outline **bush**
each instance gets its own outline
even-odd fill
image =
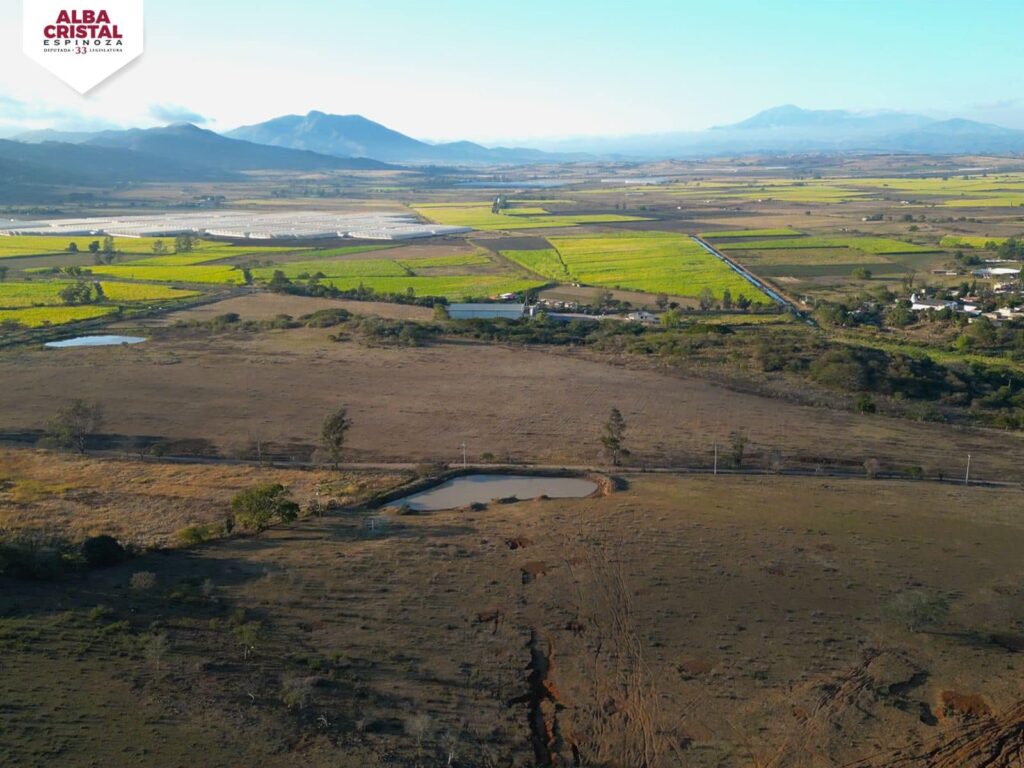
[[[877,406],[870,396],[863,394],[855,400],[855,411],[862,413],[875,413],[877,410]]]
[[[330,309],[323,309],[301,317],[299,319],[306,327],[317,328],[322,328],[333,327],[343,323],[350,319],[351,315],[347,310],[340,308],[332,308]]]
[[[887,612],[892,620],[903,625],[909,630],[915,632],[934,627],[942,623],[949,611],[949,601],[942,596],[932,595],[920,590],[914,590],[897,594],[887,607]]]
[[[220,524],[212,524],[200,524],[187,526],[178,530],[175,535],[180,545],[185,546],[195,546],[220,537],[224,531],[224,526]]]
[[[88,567],[93,568],[109,567],[124,561],[128,554],[124,547],[115,539],[108,535],[99,535],[85,540],[82,545],[81,550],[82,555]]]
[[[259,532],[264,530],[275,522],[290,522],[298,517],[299,505],[291,500],[289,490],[280,484],[266,484],[240,492],[233,498],[232,505],[236,523],[243,528]]]
[[[28,530],[0,536],[0,576],[34,579],[56,579],[80,563],[80,550],[76,548],[65,538],[42,531]]]
[[[147,571],[140,571],[132,574],[129,581],[129,585],[132,590],[139,591],[148,591],[154,588],[157,583],[157,577],[155,573]]]

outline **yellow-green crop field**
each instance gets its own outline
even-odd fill
[[[436,296],[451,299],[491,297],[503,293],[517,293],[544,285],[543,281],[513,270],[509,266],[483,251],[478,252],[404,259],[329,259],[293,262],[253,270],[254,279],[269,280],[278,269],[292,280],[302,280],[318,274],[322,284],[336,287],[340,290],[354,290],[361,286],[382,293],[406,294],[410,289],[418,296]]]
[[[319,274],[328,278],[341,277],[400,276],[411,274],[397,262],[392,260],[364,259],[366,260],[326,260],[291,262],[269,267],[253,269],[253,277],[259,279],[270,279],[276,271],[281,271],[290,279]]]
[[[57,293],[71,282],[67,281],[56,281],[54,282],[39,282],[5,283],[0,284],[0,308],[6,309],[56,305],[63,304]]]
[[[104,295],[108,301],[117,302],[140,302],[169,301],[195,297],[202,294],[197,291],[179,289],[168,286],[151,284],[103,281],[101,285]]]
[[[809,236],[798,238],[784,238],[723,243],[720,248],[724,250],[758,250],[816,248],[850,248],[877,255],[907,253],[926,253],[938,251],[936,247],[919,245],[889,238],[873,237],[829,237]]]
[[[589,236],[569,236],[548,239],[562,258],[571,277],[582,284],[629,289],[647,292],[697,297],[706,287],[719,299],[727,289],[734,298],[742,294],[756,302],[768,303],[767,297],[720,260],[710,254],[687,236],[666,232],[631,232]]]
[[[787,228],[735,230],[730,230],[700,233],[700,237],[706,239],[743,238],[754,238],[787,237],[800,236],[804,234],[791,228]]]
[[[842,264],[847,274],[854,266],[876,264],[887,259],[878,255],[851,248],[772,248],[759,250],[729,249],[729,255],[737,261],[752,268],[757,271],[764,267],[788,266],[797,267]]]
[[[17,235],[15,236],[0,236],[0,258],[10,258],[22,256],[49,255],[68,252],[69,245],[74,242],[81,253],[88,253],[89,243],[97,241],[102,244],[103,236],[68,237],[53,236]],[[222,242],[202,240],[195,240],[192,254],[181,254],[181,256],[208,256],[210,260],[254,253],[270,253],[303,250],[299,248],[271,246],[235,246]],[[157,242],[163,242],[168,251],[174,251],[174,237],[160,238],[140,237],[142,238],[114,238],[115,250],[119,253],[155,256],[153,248]]]
[[[542,276],[562,283],[573,281],[557,251],[553,249],[539,249],[537,250],[515,250],[501,251],[501,255],[527,269]]]
[[[983,197],[981,198],[959,197],[946,200],[941,204],[948,207],[981,207],[985,208],[994,207],[1019,207],[1024,206],[1024,193],[1020,194],[1010,195],[995,197]]]
[[[542,208],[530,208],[510,209],[507,213],[493,214],[489,203],[458,205],[454,204],[434,205],[424,204],[412,206],[417,213],[437,224],[470,227],[477,230],[490,231],[566,227],[572,227],[584,224],[611,223],[648,220],[642,217],[613,214],[587,214],[583,215],[569,214],[551,214]]]
[[[947,248],[984,248],[990,243],[994,243],[998,246],[1005,242],[1007,238],[1003,237],[996,237],[968,235],[961,235],[957,236],[944,236],[940,241],[941,246]]]
[[[58,292],[74,282],[65,280],[58,281],[0,283],[0,308],[8,309],[49,306],[58,306],[63,304]],[[168,286],[147,284],[104,281],[100,283],[105,299],[110,302],[128,302],[167,301],[195,297],[199,292],[176,289]]]
[[[0,322],[13,321],[29,328],[36,328],[48,325],[58,325],[101,317],[115,313],[119,308],[112,306],[85,305],[87,306],[60,306],[34,307],[22,309],[0,309]]]
[[[545,281],[526,278],[510,274],[482,274],[459,276],[409,276],[401,277],[379,276],[330,278],[321,281],[342,290],[354,290],[361,285],[378,293],[406,294],[411,287],[416,296],[432,296],[453,299],[493,297],[505,293],[518,293],[543,286]]]
[[[397,262],[407,269],[414,271],[425,269],[431,269],[485,266],[493,264],[493,260],[483,251],[478,251],[474,253],[460,254],[449,256],[416,258],[412,259],[402,259]]]
[[[244,276],[242,271],[230,266],[143,266],[127,264],[123,265],[107,265],[90,267],[92,274],[127,279],[161,282],[207,284],[244,284]]]

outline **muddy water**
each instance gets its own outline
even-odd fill
[[[456,508],[475,503],[485,503],[494,499],[514,497],[521,499],[529,499],[544,495],[553,498],[580,498],[588,496],[598,489],[595,482],[578,478],[475,474],[455,478],[433,488],[407,497],[392,503],[396,506],[406,505],[413,510],[431,511]]]
[[[142,337],[111,335],[95,335],[91,336],[82,336],[64,340],[46,343],[44,346],[48,348],[66,348],[83,347],[106,346],[114,346],[124,344],[136,344],[144,342],[146,339]]]

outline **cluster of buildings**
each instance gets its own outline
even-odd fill
[[[1008,307],[1002,307],[990,312],[983,312],[979,298],[970,296],[959,299],[950,299],[928,298],[914,293],[910,298],[912,311],[919,312],[931,310],[937,311],[948,310],[966,315],[973,318],[982,316],[997,322],[1009,320],[1016,320],[1024,318],[1024,306]]]
[[[323,239],[344,238],[378,240],[403,240],[469,232],[470,228],[422,223],[413,213],[385,212],[335,213],[318,211],[257,212],[246,211],[218,211],[156,214],[152,215],[80,218],[76,219],[0,220],[0,235],[93,236],[109,236],[126,238],[175,236],[185,234],[197,236],[238,240]]]

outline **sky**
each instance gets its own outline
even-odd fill
[[[790,102],[808,108],[921,112],[940,118],[958,116],[1024,129],[1024,76],[1018,38],[1024,23],[1024,4],[1017,0],[770,0],[517,0],[508,3],[483,0],[379,0],[359,3],[334,0],[146,0],[146,53],[83,97],[27,58],[21,50],[21,0],[0,0],[0,33],[9,44],[0,46],[0,136],[42,126],[66,130],[111,127],[146,127],[186,120],[218,131],[309,110],[362,115],[421,139],[530,143],[546,139],[690,131],[738,121],[767,108]]]

